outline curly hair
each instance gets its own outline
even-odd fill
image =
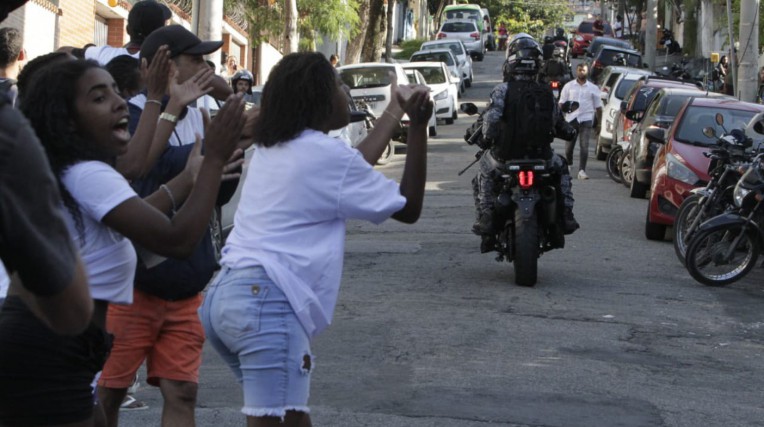
[[[64,204],[73,216],[78,231],[83,235],[84,225],[79,207],[74,199],[62,183],[61,177],[66,168],[80,161],[87,160],[109,160],[100,158],[90,146],[89,142],[83,139],[73,125],[77,114],[75,106],[78,80],[90,69],[100,68],[96,61],[88,60],[70,60],[40,69],[25,97],[21,100],[20,109],[28,119],[45,149],[51,168],[57,180]]]
[[[18,94],[19,100],[23,99],[29,87],[33,86],[33,81],[40,70],[57,63],[75,59],[73,56],[65,52],[57,51],[42,55],[37,57],[26,64],[20,72],[17,79]]]
[[[336,72],[324,55],[316,52],[289,54],[281,59],[272,70],[263,91],[260,116],[254,131],[254,139],[258,145],[269,147],[294,138],[307,128],[317,129],[333,114],[331,100],[336,89]]]
[[[119,55],[109,61],[104,68],[109,72],[114,79],[120,91],[123,95],[129,92],[137,92],[141,90],[141,80],[140,61],[132,56],[128,55]]]

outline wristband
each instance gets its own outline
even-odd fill
[[[164,112],[160,114],[159,119],[168,121],[174,124],[177,123],[178,119],[175,115],[165,112]]]
[[[151,103],[154,104],[155,104],[161,107],[162,106],[162,102],[158,100],[152,99],[148,99],[144,102],[147,104]]]
[[[176,214],[177,210],[176,202],[172,193],[168,186],[165,184],[161,184],[160,188],[165,191],[169,198],[171,202],[172,207],[171,208],[171,216],[173,216]]]

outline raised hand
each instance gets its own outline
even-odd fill
[[[141,59],[141,63],[140,68],[142,80],[146,86],[147,92],[147,99],[157,100],[161,100],[167,92],[170,78],[171,67],[170,52],[167,45],[162,45],[154,56],[149,66],[145,58]]]
[[[206,132],[205,149],[205,156],[225,164],[231,157],[238,144],[244,125],[243,114],[244,116],[244,101],[242,95],[230,95],[223,106],[212,120]]]
[[[404,109],[410,120],[410,125],[427,125],[432,115],[433,107],[433,101],[430,99],[429,90],[422,90],[421,87],[411,87],[412,91],[407,100],[400,99],[399,102],[404,105]]]
[[[179,74],[173,62],[171,62],[173,70],[173,76],[170,82],[169,88],[170,102],[173,102],[182,107],[186,106],[212,90],[211,83],[214,76],[213,70],[209,67],[203,67],[193,76],[180,84],[177,80]]]

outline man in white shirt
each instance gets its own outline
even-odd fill
[[[579,109],[565,115],[565,119],[578,130],[578,140],[580,140],[580,159],[578,179],[585,180],[588,176],[585,171],[587,162],[590,140],[595,117],[601,117],[602,107],[599,88],[587,80],[588,68],[586,64],[582,63],[577,66],[577,74],[576,79],[567,83],[562,90],[559,101],[561,106],[568,101],[575,101],[579,103]],[[573,155],[576,139],[566,142],[566,158],[569,165],[573,164]]]

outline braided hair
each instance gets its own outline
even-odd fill
[[[324,55],[316,52],[290,54],[282,58],[272,70],[263,91],[260,116],[254,131],[254,138],[257,144],[267,147],[292,139],[308,128],[318,129],[333,114],[331,100],[336,89],[336,72]]]

